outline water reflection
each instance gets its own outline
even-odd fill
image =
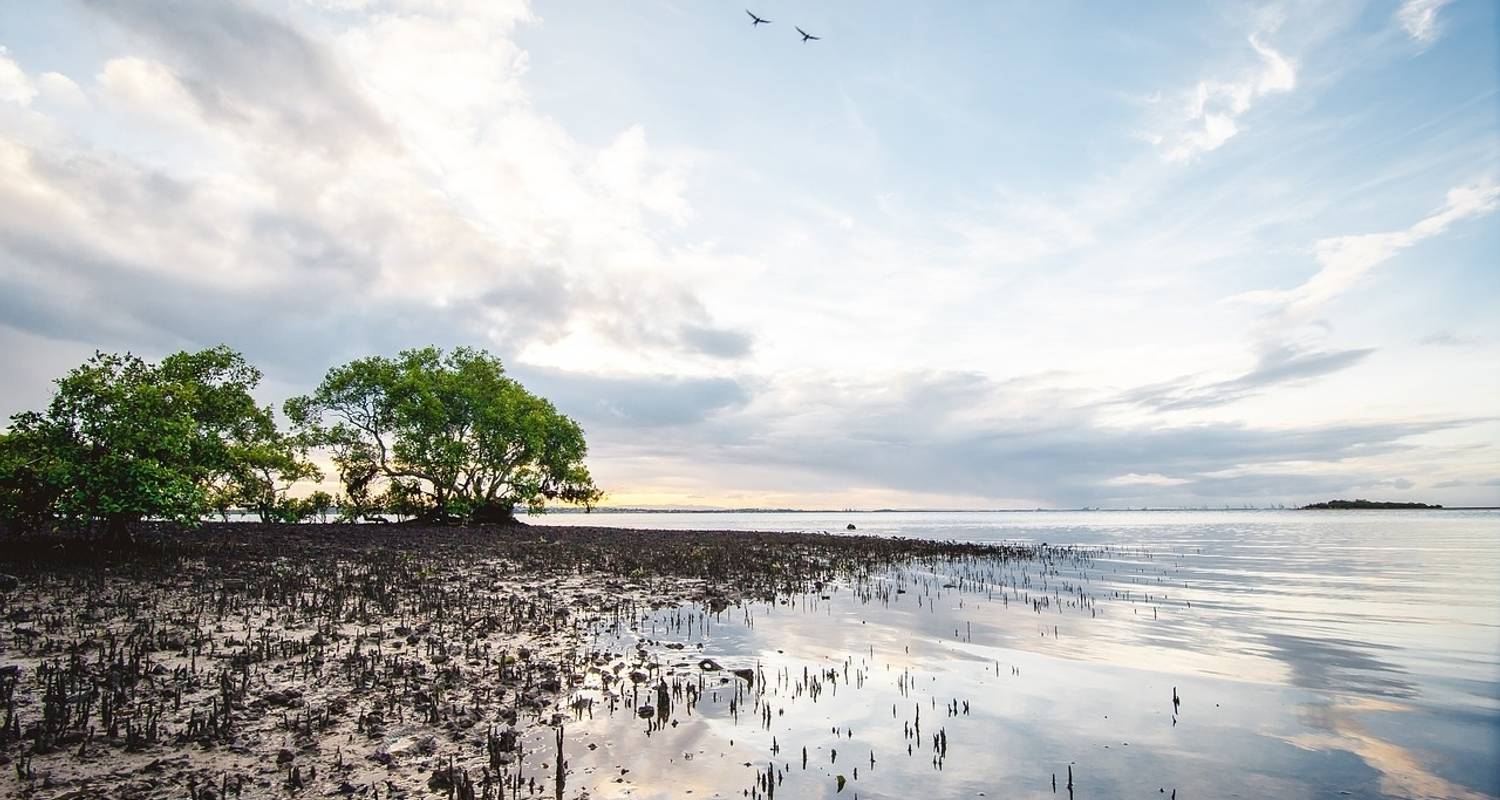
[[[1293,634],[1265,632],[1260,636],[1274,650],[1273,657],[1289,666],[1292,684],[1303,688],[1328,692],[1352,692],[1401,698],[1415,696],[1415,685],[1404,678],[1405,670],[1376,656],[1375,651],[1391,651],[1393,647],[1333,638],[1321,639]]]
[[[1401,714],[1412,711],[1409,707],[1373,698],[1340,697],[1328,703],[1304,706],[1302,718],[1307,724],[1321,732],[1301,734],[1290,739],[1293,744],[1314,750],[1353,753],[1380,773],[1379,789],[1383,794],[1395,797],[1428,798],[1452,798],[1456,800],[1481,800],[1491,796],[1435,774],[1428,765],[1432,755],[1419,753],[1373,735],[1363,721],[1370,713]]]
[[[704,609],[663,610],[600,639],[598,648],[621,655],[645,647],[657,681],[702,686],[706,693],[689,709],[674,705],[668,725],[654,728],[625,702],[569,728],[570,783],[597,797],[764,797],[1053,796],[1053,774],[1063,797],[1070,766],[1077,796],[1214,796],[1493,797],[1500,793],[1495,756],[1500,720],[1497,686],[1500,552],[1495,515],[1286,515],[1167,515],[1148,525],[1101,516],[1096,526],[1058,517],[1041,529],[960,521],[971,538],[1027,538],[1108,545],[1096,557],[1035,565],[922,565],[774,605],[757,604],[712,615]],[[772,676],[759,686],[697,669],[699,655]],[[688,635],[677,627],[684,613],[706,616],[712,625]],[[834,672],[815,697],[803,677]]]

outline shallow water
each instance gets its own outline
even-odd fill
[[[862,533],[981,541],[1024,540],[1102,548],[1090,558],[1057,560],[1045,575],[1034,565],[919,565],[775,605],[760,603],[701,618],[704,609],[662,610],[599,640],[599,648],[624,653],[643,645],[662,666],[640,693],[644,704],[657,677],[707,692],[695,705],[676,701],[664,727],[636,715],[636,703],[597,708],[568,727],[569,790],[604,797],[764,797],[767,770],[782,797],[1038,797],[1064,795],[1070,766],[1075,797],[1495,797],[1500,788],[1500,512],[1225,512],[868,513],[864,514],[562,514],[534,522],[634,527],[841,531],[852,521]],[[754,685],[697,669],[702,656],[765,675]],[[939,731],[947,742],[941,758],[933,748]]]

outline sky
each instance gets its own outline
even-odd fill
[[[1265,505],[1350,497],[1500,506],[1500,6],[1486,0],[1258,3],[945,3],[755,0],[756,27],[741,4],[661,0],[550,3],[515,0],[9,0],[0,3],[0,395],[0,415],[45,405],[55,378],[99,349],[157,356],[226,343],[264,369],[267,403],[310,390],[331,365],[426,344],[482,346],[583,425],[606,504],[667,507],[982,508]]]

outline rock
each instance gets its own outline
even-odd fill
[[[857,529],[855,524],[851,523],[850,523],[846,525],[846,530],[855,530]]]
[[[753,685],[755,676],[753,671],[747,668],[733,669],[733,673],[737,676],[745,680],[750,684]]]
[[[697,663],[700,669],[707,672],[714,672],[719,671],[723,668],[714,659],[706,658]]]
[[[294,759],[295,755],[291,749],[287,748],[281,748],[277,754],[276,760],[278,764],[284,764],[289,763]]]

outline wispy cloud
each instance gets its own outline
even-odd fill
[[[1137,388],[1121,395],[1119,401],[1143,406],[1159,411],[1169,411],[1211,407],[1225,405],[1259,393],[1274,386],[1297,384],[1349,368],[1359,363],[1373,353],[1374,349],[1357,349],[1326,351],[1311,351],[1288,345],[1273,344],[1263,350],[1255,367],[1242,375],[1226,380],[1205,382],[1195,376]]]
[[[701,458],[722,464],[774,465],[803,476],[809,490],[845,485],[898,488],[914,491],[1075,505],[1126,502],[1198,503],[1213,497],[1286,501],[1369,485],[1391,474],[1358,462],[1365,459],[1397,458],[1415,448],[1414,437],[1475,425],[1476,419],[1388,420],[1281,427],[1226,423],[1182,424],[1158,422],[1123,426],[1106,423],[1104,405],[1070,405],[1067,393],[1045,380],[995,382],[973,374],[915,373],[886,377],[877,382],[839,382],[786,375],[758,388],[745,407],[726,406],[698,430]],[[662,445],[656,432],[637,433],[642,453]],[[1287,465],[1319,465],[1314,475]]]
[[[1259,57],[1260,64],[1233,79],[1212,78],[1200,80],[1186,95],[1182,118],[1166,130],[1149,137],[1161,150],[1165,159],[1172,162],[1188,162],[1202,154],[1218,149],[1240,132],[1238,119],[1251,109],[1257,100],[1266,95],[1291,91],[1297,85],[1297,73],[1294,65],[1286,56],[1263,41],[1261,32],[1248,37],[1249,45]]]
[[[1418,343],[1425,346],[1448,347],[1471,347],[1481,344],[1483,340],[1479,337],[1470,335],[1459,334],[1449,331],[1442,331],[1422,337]]]
[[[1313,249],[1321,269],[1301,285],[1289,290],[1267,290],[1249,292],[1236,296],[1244,300],[1281,306],[1284,317],[1291,319],[1304,318],[1331,300],[1355,286],[1365,274],[1404,250],[1447,231],[1454,223],[1488,214],[1500,204],[1500,185],[1488,180],[1450,189],[1442,207],[1405,229],[1387,232],[1331,237],[1318,240]]]
[[[1441,33],[1438,20],[1439,11],[1452,0],[1405,0],[1396,13],[1396,19],[1410,36],[1419,43],[1426,45],[1436,41]]]

